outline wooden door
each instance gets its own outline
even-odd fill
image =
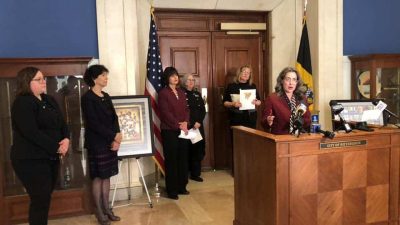
[[[170,66],[176,67],[180,75],[187,74],[193,74],[196,80],[196,87],[200,93],[202,88],[207,88],[209,94],[211,91],[210,65],[211,59],[211,32],[168,32],[158,31],[159,38],[160,52],[163,68]],[[210,109],[203,123],[204,124],[206,147],[206,154],[204,159],[202,162],[202,166],[208,168],[212,168],[214,163],[213,164],[212,141],[210,139],[212,131],[210,127]]]
[[[263,74],[263,53],[262,48],[263,38],[261,34],[251,35],[227,35],[221,32],[214,32],[212,36],[213,66],[213,86],[212,88],[214,96],[212,109],[214,109],[213,118],[213,129],[215,164],[215,168],[220,169],[227,168],[232,169],[232,163],[233,159],[232,148],[231,133],[229,125],[229,121],[228,112],[224,106],[222,100],[224,91],[228,83],[231,83],[235,77],[238,68],[246,64],[252,65],[252,72],[253,80],[257,87],[257,90],[262,97],[263,93],[263,84],[262,80]],[[261,110],[259,106],[258,114],[260,118]]]

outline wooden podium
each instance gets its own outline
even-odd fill
[[[245,127],[233,127],[234,165],[235,216],[233,225],[355,225],[399,225],[399,193],[400,129],[377,129],[373,132],[354,131],[348,134],[337,134],[334,139],[323,138],[321,134],[302,134],[299,138],[289,135],[275,135]]]

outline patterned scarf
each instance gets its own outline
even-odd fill
[[[291,113],[289,124],[290,125],[289,129],[289,133],[292,133],[294,129],[295,114],[296,108],[296,100],[293,94],[290,100],[289,99],[285,93],[284,95],[285,99],[287,102],[290,109]]]

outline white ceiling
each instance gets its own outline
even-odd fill
[[[197,9],[203,9],[232,10],[244,10],[267,11],[271,11],[277,6],[284,0],[153,0],[153,6],[157,8],[174,8]]]

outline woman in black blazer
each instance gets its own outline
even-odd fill
[[[32,67],[27,67],[18,72],[17,79],[17,92],[15,101],[13,103],[11,112],[13,133],[13,143],[10,156],[15,173],[21,181],[27,192],[30,198],[29,219],[29,225],[46,225],[47,223],[51,197],[57,179],[59,167],[59,157],[63,156],[67,153],[69,145],[69,131],[59,107],[55,101],[51,96],[44,94],[46,90],[46,81],[43,75],[39,69]]]
[[[110,97],[107,93],[101,90],[107,85],[108,79],[108,69],[102,65],[93,65],[86,70],[84,76],[84,81],[91,88],[81,97],[81,104],[85,125],[85,147],[88,151],[89,167],[90,176],[92,180],[92,192],[96,208],[96,216],[100,224],[110,224],[110,221],[119,221],[120,217],[114,215],[109,205],[110,177],[118,174],[118,162],[117,153],[122,139],[117,116]]]

